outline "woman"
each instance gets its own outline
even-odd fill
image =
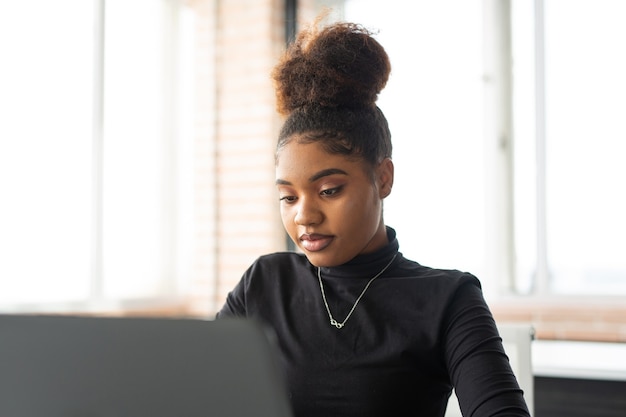
[[[480,282],[469,273],[425,267],[402,256],[395,230],[385,225],[383,218],[383,201],[391,192],[394,176],[390,130],[376,101],[390,74],[390,64],[384,49],[367,30],[355,24],[337,23],[318,30],[314,27],[299,34],[273,72],[280,114],[287,116],[278,139],[276,154],[276,180],[283,226],[302,253],[278,253],[262,256],[247,270],[219,313],[218,318],[234,316],[253,317],[265,321],[277,334],[295,416],[443,416],[451,390],[454,386],[465,416],[529,416],[526,404],[504,351],[494,320],[482,296]]]

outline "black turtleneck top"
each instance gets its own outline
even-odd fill
[[[317,268],[310,264],[304,255],[295,253],[277,253],[260,257],[244,274],[238,285],[232,290],[217,317],[251,317],[267,323],[276,332],[295,417],[332,417],[405,416],[440,417],[444,415],[447,401],[454,386],[464,416],[530,416],[523,397],[506,355],[493,318],[484,300],[479,282],[473,275],[454,270],[443,270],[428,268],[403,257],[393,229],[387,228],[390,244],[375,253],[358,256],[342,266],[320,269],[328,306],[333,316],[341,324],[368,282],[397,255],[382,275],[373,281],[343,328],[332,327],[321,293]]]

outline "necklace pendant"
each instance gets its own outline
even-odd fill
[[[338,329],[340,329],[345,325],[342,323],[337,322],[334,318],[333,318],[330,319],[330,324],[334,326]]]
[[[369,280],[356,300],[349,311],[344,320],[340,323],[335,320],[332,315],[327,301],[322,280],[321,273],[321,268],[317,266],[317,275],[321,293],[324,304],[330,320],[330,324],[338,329],[343,328],[345,324],[351,316],[358,304],[361,299],[365,294],[369,287],[372,282],[384,273],[387,269],[393,262],[396,259],[397,253],[396,253],[385,267],[377,274]]]

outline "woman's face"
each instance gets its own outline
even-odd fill
[[[389,159],[384,160],[376,169],[376,173],[366,172],[367,166],[364,161],[348,159],[344,156],[327,153],[319,143],[299,143],[294,139],[279,150],[276,168],[276,183],[279,194],[281,216],[285,228],[291,238],[313,265],[330,267],[341,265],[357,255],[376,251],[388,243],[382,215],[382,200],[390,193],[393,180],[393,162]]]

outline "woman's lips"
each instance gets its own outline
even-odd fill
[[[331,242],[333,238],[332,236],[315,234],[304,234],[300,237],[301,247],[307,251],[312,252],[320,251],[326,248]]]

